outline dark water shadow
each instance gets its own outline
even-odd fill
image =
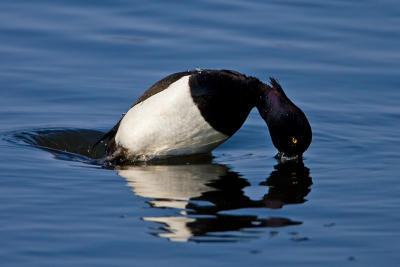
[[[55,128],[51,129],[40,129],[29,131],[23,131],[11,134],[5,139],[13,144],[27,145],[39,148],[50,152],[56,159],[72,161],[79,161],[90,164],[99,164],[99,160],[105,156],[105,147],[104,143],[94,147],[91,145],[105,133],[96,130],[80,129],[68,128],[70,129],[60,129]]]
[[[260,199],[254,200],[249,198],[244,192],[244,188],[251,185],[246,179],[236,172],[224,165],[213,163],[213,158],[209,155],[197,155],[189,157],[173,158],[160,161],[127,166],[113,166],[120,176],[124,178],[134,194],[148,200],[149,205],[161,214],[165,214],[164,209],[170,209],[177,215],[169,216],[164,215],[148,217],[142,217],[143,221],[158,223],[159,227],[150,226],[149,230],[152,235],[174,241],[185,242],[189,241],[200,242],[236,242],[259,237],[263,232],[254,230],[262,228],[272,228],[302,224],[302,222],[280,217],[264,217],[257,215],[258,211],[253,215],[237,215],[243,209],[279,209],[285,205],[303,203],[310,190],[312,183],[309,170],[302,162],[288,161],[276,165],[266,180],[259,185],[265,187],[265,195]],[[56,159],[67,160],[99,165],[105,154],[105,146],[101,144],[93,149],[92,145],[103,135],[102,131],[79,129],[42,129],[33,131],[26,131],[12,134],[10,142],[37,147],[53,154]],[[234,210],[235,215],[228,213]]]

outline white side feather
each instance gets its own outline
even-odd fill
[[[140,160],[145,160],[169,156],[186,155],[209,152],[227,139],[229,137],[212,128],[204,119],[192,98],[190,93],[189,80],[190,75],[181,78],[172,84],[166,89],[152,96],[131,108],[123,118],[116,134],[115,139],[117,145],[127,149],[129,157]]]

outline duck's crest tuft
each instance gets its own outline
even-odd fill
[[[282,97],[286,98],[290,101],[287,97],[286,94],[283,89],[279,83],[275,78],[271,77],[270,78],[271,88],[277,91]]]
[[[276,89],[278,91],[283,91],[283,90],[281,86],[277,80],[275,79],[276,78],[270,77],[270,81],[272,88]]]

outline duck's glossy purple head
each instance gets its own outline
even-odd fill
[[[261,115],[267,123],[273,143],[280,153],[280,155],[289,158],[301,156],[307,149],[311,143],[312,139],[312,130],[307,118],[301,109],[294,105],[286,95],[280,85],[275,79],[271,78],[271,86],[261,94],[259,103],[257,107]]]

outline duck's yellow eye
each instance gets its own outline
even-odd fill
[[[295,137],[292,137],[292,143],[296,144],[298,141]]]

